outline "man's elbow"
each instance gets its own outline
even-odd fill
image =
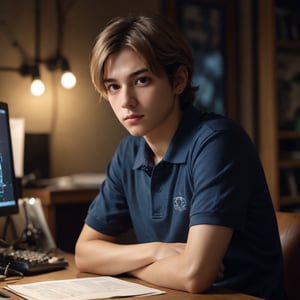
[[[212,284],[208,284],[200,280],[194,279],[196,280],[190,280],[185,283],[185,290],[190,293],[200,293],[204,292],[210,288]]]
[[[75,265],[78,270],[78,271],[83,272],[90,272],[88,265],[88,260],[86,255],[84,255],[84,252],[82,248],[81,250],[81,246],[78,242],[75,247],[75,256],[74,254]]]
[[[86,267],[85,259],[83,259],[80,257],[81,256],[75,253],[75,265],[79,272],[88,272],[87,265]]]
[[[207,291],[212,285],[214,281],[214,279],[209,276],[207,276],[204,272],[203,275],[199,274],[194,274],[187,276],[187,278],[183,281],[185,282],[185,286],[184,288],[187,292],[192,293],[201,293]]]

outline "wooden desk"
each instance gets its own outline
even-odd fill
[[[228,291],[212,290],[207,293],[203,294],[192,294],[188,293],[160,287],[149,284],[137,279],[131,278],[121,278],[133,282],[138,283],[166,291],[166,294],[147,297],[139,297],[113,298],[116,299],[127,299],[170,300],[257,300],[261,298],[259,298],[239,293]],[[25,277],[17,282],[18,284],[30,283],[49,280],[54,280],[69,279],[86,277],[91,276],[96,276],[93,274],[79,273],[75,266],[74,261],[74,256],[71,254],[65,254],[64,256],[68,259],[70,264],[68,268],[65,270],[38,275]],[[5,290],[4,291],[5,293],[10,294],[11,300],[24,299]],[[1,291],[6,283],[0,283]]]
[[[32,197],[39,198],[41,201],[44,213],[53,237],[56,242],[58,247],[67,252],[73,252],[74,245],[83,224],[87,211],[89,205],[98,193],[100,189],[96,188],[74,187],[67,188],[57,187],[49,187],[45,188],[41,188],[23,189],[23,197]]]

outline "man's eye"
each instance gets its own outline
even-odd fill
[[[139,85],[144,85],[148,83],[149,83],[150,79],[147,77],[139,77],[141,78],[137,79],[136,83]]]
[[[119,86],[115,84],[111,84],[106,87],[108,91],[112,92],[118,90]]]

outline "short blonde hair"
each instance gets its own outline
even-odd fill
[[[92,81],[96,89],[103,98],[107,99],[107,95],[103,80],[105,63],[110,55],[117,52],[126,47],[137,53],[145,62],[150,71],[157,75],[164,69],[171,83],[173,82],[173,77],[179,66],[185,66],[188,72],[189,79],[188,84],[180,97],[181,107],[183,109],[194,101],[196,88],[191,85],[191,78],[193,71],[193,66],[194,62],[191,48],[177,28],[161,16],[128,16],[126,17],[120,17],[112,19],[98,36],[92,52],[90,68]]]

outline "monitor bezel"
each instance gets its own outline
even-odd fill
[[[0,217],[14,215],[12,214],[16,214],[19,212],[18,197],[17,199],[16,181],[14,167],[12,144],[10,128],[9,119],[9,113],[8,104],[0,101],[0,110],[4,110],[6,114],[6,116],[5,120],[8,132],[8,145],[9,149],[8,150],[10,154],[10,162],[11,174],[12,178],[11,178],[13,190],[13,196],[16,202],[12,205],[0,207]]]

